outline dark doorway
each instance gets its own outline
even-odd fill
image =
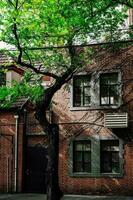
[[[25,188],[26,192],[39,193],[45,193],[46,191],[45,175],[46,175],[47,158],[47,149],[45,147],[39,146],[30,147],[32,146],[28,147],[27,146],[26,167]]]

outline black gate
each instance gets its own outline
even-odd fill
[[[45,193],[46,191],[45,177],[47,162],[47,149],[45,147],[41,146],[29,146],[27,147],[26,166],[26,171],[25,184],[25,188],[26,192],[39,193]]]

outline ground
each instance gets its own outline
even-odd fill
[[[61,200],[133,200],[133,196],[89,196],[81,195],[83,196],[77,195],[64,195],[63,199]],[[46,200],[46,195],[42,194],[0,194],[0,200],[39,200],[37,199],[42,200]]]

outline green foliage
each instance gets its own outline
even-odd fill
[[[71,0],[44,0],[46,1],[38,0],[20,0],[16,0],[8,1],[2,0],[0,4],[1,22],[0,39],[9,43],[17,46],[17,42],[14,36],[12,31],[14,22],[17,24],[17,28],[20,44],[25,48],[44,46],[51,46],[55,45],[58,46],[68,44],[71,39],[76,43],[77,39],[84,42],[87,41],[88,35],[92,38],[98,39],[103,33],[108,32],[112,32],[113,36],[117,32],[119,26],[122,25],[126,16],[126,12],[125,8],[119,10],[117,1],[106,0],[77,0],[79,1]],[[28,53],[37,59],[45,53],[37,52],[33,53],[33,52]],[[16,2],[18,3],[16,7]]]
[[[77,0],[79,1],[71,0],[44,0],[46,1],[38,0],[17,0],[8,1],[2,0],[0,4],[1,22],[0,39],[13,45],[18,46],[18,42],[14,36],[13,31],[13,24],[16,23],[17,25],[17,31],[19,39],[20,45],[26,49],[23,52],[23,59],[26,59],[34,65],[35,62],[41,63],[47,70],[51,70],[58,74],[66,70],[66,66],[69,67],[70,65],[70,60],[69,55],[67,49],[60,49],[56,50],[50,49],[31,51],[28,49],[34,47],[57,46],[61,46],[68,45],[71,40],[74,43],[89,43],[92,39],[97,41],[100,37],[104,37],[108,41],[119,37],[118,27],[123,24],[124,20],[126,16],[126,10],[124,6],[123,9],[118,9],[118,3],[114,2],[110,0]],[[11,52],[11,56],[16,56],[17,52]]]
[[[36,62],[40,66],[40,70],[48,71],[60,76],[71,66],[71,56],[69,53],[68,48],[52,48],[54,46],[59,47],[72,44],[84,44],[88,43],[92,40],[99,41],[99,39],[103,38],[107,41],[119,39],[119,29],[123,24],[126,17],[127,9],[125,6],[118,8],[119,2],[123,3],[122,1],[102,0],[26,0],[0,0],[0,40],[1,40],[15,46],[18,50],[20,46],[23,49],[22,60],[26,61],[36,68]],[[42,88],[38,79],[34,80],[35,84],[31,83],[26,77],[26,75],[21,84],[14,83],[13,88],[8,88],[2,87],[0,90],[1,102],[5,99],[11,102],[19,96],[25,96],[32,99],[33,101],[37,101],[42,95],[45,90]],[[93,53],[90,52],[87,58],[88,52],[86,55],[80,54],[75,60],[75,65],[77,68],[82,66],[82,62],[85,57],[87,63],[88,58],[93,57]],[[18,58],[19,52],[15,51],[10,51],[10,55]],[[40,46],[45,48],[40,50],[31,49],[34,47],[41,47]]]
[[[14,82],[13,87],[8,87],[4,86],[0,87],[0,106],[1,108],[6,107],[10,107],[14,101],[15,102],[17,99],[18,98],[25,97],[29,99],[31,102],[35,103],[41,100],[41,99],[45,92],[44,87],[41,86],[41,81],[40,81],[30,73],[25,73],[25,74],[21,83]]]

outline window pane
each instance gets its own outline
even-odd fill
[[[76,106],[89,106],[90,102],[90,76],[86,75],[85,76],[81,75],[83,76],[75,76],[73,80],[73,105]]]
[[[91,149],[91,143],[90,142],[86,142],[84,145],[84,151],[90,151]]]
[[[83,90],[83,94],[84,92],[83,97],[83,105],[85,106],[89,106],[91,97],[90,96],[90,87],[84,87]]]
[[[91,153],[89,152],[84,152],[84,162],[91,162]]]
[[[89,75],[85,75],[81,77],[82,81],[83,81],[83,85],[86,86],[90,86],[90,76]]]
[[[106,86],[102,85],[101,88],[101,95],[102,97],[106,97],[109,96],[109,90],[108,86]]]
[[[118,88],[115,84],[115,86],[111,86],[110,89],[110,104],[117,104],[118,102]]]
[[[114,84],[118,83],[118,73],[113,73],[109,75],[109,82],[110,84]]]
[[[101,105],[109,105],[109,97],[101,97]]]
[[[82,163],[80,162],[76,162],[74,165],[74,172],[82,172],[83,171],[82,167]]]
[[[85,163],[84,166],[84,172],[91,172],[91,163],[89,162],[87,163]]]
[[[82,162],[82,152],[75,152],[75,159],[74,157],[75,161],[75,162],[80,161]]]
[[[102,172],[107,173],[112,172],[111,163],[110,162],[106,162],[103,164],[103,168]]]
[[[110,160],[110,152],[102,152],[102,161],[105,162],[109,162]]]
[[[104,105],[105,104],[109,104],[109,88],[106,86],[102,85],[101,88],[100,92],[101,98],[101,104]]]
[[[79,142],[74,142],[74,145],[75,151],[82,151],[83,147],[83,144]]]
[[[101,146],[100,144],[101,152],[100,156],[101,162],[101,172],[106,173],[114,173],[119,172],[119,158],[120,160],[119,155],[119,141],[117,140],[104,140],[100,142]]]
[[[111,165],[109,162],[106,162],[102,163],[102,165],[101,172],[106,173],[112,172]]]
[[[112,162],[119,162],[119,152],[113,152],[112,155]]]
[[[74,80],[74,86],[81,87],[82,86],[82,82],[83,82],[81,78],[79,77],[75,77]]]
[[[82,92],[80,87],[75,87],[74,90],[74,94],[75,94],[73,98],[74,98],[74,106],[81,106],[81,102]]]
[[[109,82],[108,75],[106,74],[101,74],[100,77],[100,83],[103,85],[107,85]]]
[[[85,96],[84,98],[83,105],[85,106],[89,106],[90,104],[91,97],[89,96]]]
[[[90,172],[91,166],[91,142],[89,141],[74,141],[73,146],[73,168],[74,172]]]
[[[114,105],[118,104],[119,97],[118,88],[118,73],[113,73],[109,74],[110,73],[106,74],[101,74],[100,79],[100,101],[101,105]]]
[[[101,150],[104,151],[119,151],[119,141],[117,140],[102,140],[101,143]]]
[[[112,164],[112,172],[115,173],[119,173],[119,162],[115,163],[117,162],[113,163]]]
[[[84,95],[86,96],[90,96],[90,87],[84,87]]]
[[[100,82],[105,85],[116,84],[118,81],[118,73],[108,73],[104,74],[101,74],[100,78]]]

